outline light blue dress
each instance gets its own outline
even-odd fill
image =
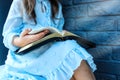
[[[49,26],[54,27],[60,30],[61,31],[63,27],[64,23],[64,19],[62,13],[62,7],[60,3],[59,4],[59,10],[57,14],[56,15],[57,19],[52,19],[51,16],[51,7],[49,1],[50,0],[36,0],[35,10],[37,23],[36,25],[33,19],[29,19],[29,17],[26,13],[23,4],[23,0],[13,0],[7,19],[4,26],[3,33],[4,40],[3,41],[4,45],[9,49],[8,55],[4,67],[1,68],[0,73],[0,80],[70,80],[73,74],[73,72],[80,64],[82,60],[86,60],[90,66],[92,71],[94,71],[96,70],[96,66],[93,61],[93,57],[83,48],[79,45],[77,44],[75,40],[71,40],[61,41],[57,42],[49,43],[39,48],[34,51],[29,52],[28,54],[22,55],[16,55],[14,51],[15,51],[20,48],[18,47],[13,45],[12,42],[14,36],[19,36],[22,30],[29,28],[36,29],[42,27],[47,27]],[[41,11],[41,7],[44,11],[44,12]]]

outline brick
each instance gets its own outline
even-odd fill
[[[97,1],[95,2],[99,1],[103,2],[104,1],[120,1],[118,0],[87,0],[90,1]]]
[[[88,3],[99,2],[106,1],[110,1],[108,0],[73,0],[73,3],[75,4]]]
[[[98,46],[95,48],[88,49],[88,51],[95,59],[104,60],[111,60],[112,54],[112,47],[110,46]]]
[[[119,8],[120,4],[119,5],[120,1],[118,0],[112,1],[114,0],[109,0],[107,1],[95,3],[92,3],[88,5],[88,12],[89,16],[93,16],[97,15],[95,16],[108,15],[119,15],[120,13],[120,6]],[[108,6],[108,4],[109,4],[109,5]]]
[[[61,0],[61,2],[63,5],[64,6],[72,5],[72,0]]]
[[[73,0],[73,3],[76,4],[82,3],[91,2],[90,0]]]
[[[120,70],[119,72],[120,68],[119,65],[120,67],[120,61],[112,61],[108,60],[110,61],[104,60],[95,60],[95,64],[97,65],[97,72],[100,73],[106,73],[116,75],[120,75]]]
[[[120,80],[120,76],[119,77],[118,75],[117,80]]]
[[[117,80],[116,77],[116,75],[109,74],[103,73],[95,73],[96,80]]]
[[[120,45],[120,32],[88,32],[87,37],[88,39],[96,43],[96,44],[103,45]]]
[[[118,29],[120,32],[120,19],[118,19]]]
[[[87,5],[79,5],[75,6],[71,6],[65,7],[63,9],[64,17],[67,18],[72,18],[70,17],[75,18],[82,17],[87,15]]]
[[[116,27],[115,21],[117,18],[120,19],[117,17],[85,17],[81,18],[75,19],[75,28],[73,29],[77,30],[88,31],[116,31],[117,29],[117,25]]]
[[[70,31],[80,36],[81,37],[86,38],[84,39],[88,39],[86,37],[87,33],[83,31]]]
[[[75,20],[70,18],[71,19],[65,19],[65,22],[64,29],[70,30],[74,30],[75,26]]]
[[[114,46],[113,49],[113,55],[112,56],[113,60],[120,60],[120,46]]]

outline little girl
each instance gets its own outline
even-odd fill
[[[96,67],[93,61],[93,57],[88,53],[87,54],[86,50],[79,45],[77,43],[75,40],[71,40],[61,41],[49,43],[37,49],[40,49],[35,53],[31,51],[30,53],[23,55],[16,55],[15,52],[18,49],[30,43],[38,40],[42,38],[48,33],[49,33],[49,30],[45,30],[36,34],[29,34],[30,31],[35,29],[44,27],[48,27],[48,26],[56,28],[61,31],[62,31],[64,23],[64,20],[62,12],[62,7],[59,1],[57,0],[13,0],[8,16],[4,25],[3,34],[4,39],[3,42],[4,44],[9,50],[8,54],[7,59],[4,66],[5,67],[0,70],[0,80],[95,80],[94,74],[93,73],[96,69]]]

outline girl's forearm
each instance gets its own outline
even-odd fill
[[[45,30],[39,33],[35,34],[28,35],[28,32],[30,32],[26,30],[22,32],[20,36],[15,36],[13,39],[13,43],[12,41],[13,45],[14,45],[18,47],[23,47],[28,44],[32,42],[36,41],[42,38],[47,34],[49,33],[49,30]]]
[[[13,40],[12,44],[18,47],[23,47],[24,45],[21,40],[20,37],[16,36],[13,38]]]

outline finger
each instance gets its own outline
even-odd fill
[[[22,31],[20,37],[22,37],[28,34],[31,30],[32,29],[26,29]]]
[[[44,29],[44,33],[47,34],[50,32],[47,28],[45,31]]]
[[[44,31],[36,35],[39,39],[43,38],[48,32],[49,31]]]
[[[38,35],[41,37],[44,37],[47,33],[46,32],[42,32]]]
[[[49,33],[49,30],[44,30],[38,34],[42,35],[45,35]]]

